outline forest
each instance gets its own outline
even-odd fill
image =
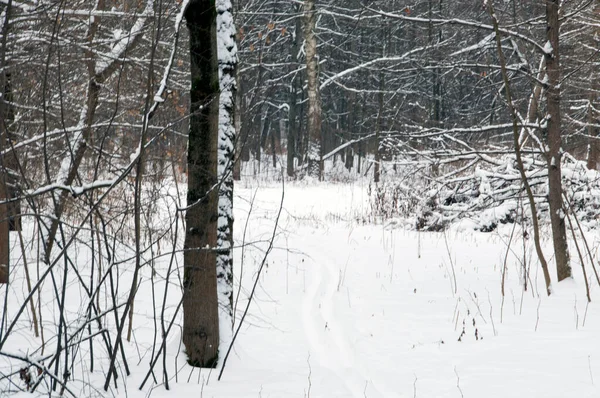
[[[209,397],[593,397],[599,393],[600,349],[595,341],[599,329],[600,249],[600,0],[93,0],[0,0],[0,396],[144,397],[173,395]]]

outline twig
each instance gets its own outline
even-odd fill
[[[306,396],[308,398],[310,398],[310,393],[312,384],[311,379],[312,373],[312,369],[310,363],[310,352],[307,359],[308,369],[309,369],[308,378],[308,388]]]
[[[457,285],[454,264],[448,243],[447,238],[445,230],[443,234],[444,238],[445,244],[451,267],[453,277],[454,285],[454,294],[458,293],[457,292]]]
[[[593,385],[594,385],[593,372],[592,374],[591,363],[591,358],[589,354],[588,356],[588,367],[592,384]]]
[[[539,311],[541,303],[541,298],[538,302],[537,310],[536,323],[534,331],[537,331],[540,316],[539,315]]]
[[[460,378],[457,372],[456,367],[454,367],[454,372],[457,378],[457,385],[456,385],[459,391],[462,398],[464,398],[464,396],[462,390],[460,386]]]
[[[508,257],[511,247],[511,245],[516,227],[517,223],[516,224],[516,220],[513,224],[513,225],[507,246],[504,258],[503,265],[501,283],[501,293],[504,298],[505,292],[505,280],[507,268],[507,261]]]
[[[415,374],[415,378],[413,384],[413,398],[416,398],[417,396],[417,386],[416,388],[418,378],[417,377]]]
[[[490,297],[490,294],[488,290],[488,299],[490,307],[490,316],[491,322],[493,329],[494,336],[497,336],[497,331],[496,333],[495,325],[493,319],[493,309]]]
[[[584,278],[585,286],[586,290],[586,294],[588,302],[591,302],[590,290],[587,273],[586,271],[584,259],[580,249],[576,234],[575,233],[569,212],[565,212],[568,222],[570,231],[571,231],[573,239],[580,261]]]
[[[243,269],[245,254],[245,248],[246,236],[250,218],[253,208],[258,190],[257,189],[254,193],[250,202],[250,206],[247,219],[244,226],[244,230],[242,240],[242,247],[240,265],[240,273],[239,282],[241,288],[243,273]],[[240,287],[237,292],[232,316],[233,318],[232,320],[235,325],[235,318],[241,290],[242,290]]]

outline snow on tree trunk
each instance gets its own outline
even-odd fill
[[[220,337],[220,352],[225,352],[227,346],[231,340],[233,323],[233,261],[232,257],[233,235],[233,189],[234,181],[233,177],[234,155],[236,132],[234,122],[234,104],[236,85],[237,48],[235,40],[235,28],[232,11],[232,0],[216,0],[217,14],[217,37],[220,91],[219,112],[218,163],[218,174],[220,182],[218,205],[218,227],[217,244],[218,248],[217,263],[217,282],[219,309]]]
[[[317,42],[315,33],[316,21],[316,13],[315,6],[316,0],[306,0],[304,5],[305,7],[305,43],[308,104],[308,132],[309,136],[307,152],[308,168],[309,176],[322,178],[322,170],[321,149],[322,143],[321,120],[321,107],[318,76],[317,47]]]

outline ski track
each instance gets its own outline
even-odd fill
[[[398,396],[372,381],[367,371],[356,362],[354,352],[347,336],[350,331],[336,317],[334,297],[337,291],[337,270],[331,256],[318,250],[313,256],[313,266],[309,270],[312,276],[303,304],[303,320],[305,333],[309,343],[311,355],[315,355],[321,366],[330,370],[339,378],[352,397],[385,398]]]

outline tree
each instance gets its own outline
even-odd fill
[[[319,86],[319,77],[317,52],[316,23],[317,16],[316,7],[316,0],[305,0],[305,42],[306,64],[308,107],[307,124],[309,139],[309,144],[307,149],[308,171],[309,175],[322,179],[323,168],[322,157],[322,143],[323,143],[321,122],[322,118],[321,100]]]
[[[545,57],[548,80],[547,99],[548,125],[547,129],[548,151],[547,157],[548,167],[548,198],[554,250],[558,281],[571,277],[571,271],[566,234],[565,210],[563,204],[563,198],[561,165],[562,153],[560,94],[561,90],[560,86],[559,15],[559,0],[547,0],[546,5],[547,43],[545,47]]]
[[[216,0],[217,14],[217,37],[220,90],[219,105],[218,172],[219,179],[218,220],[218,232],[217,243],[218,247],[217,264],[217,278],[219,305],[220,331],[222,344],[227,344],[233,325],[233,259],[232,255],[233,243],[233,190],[234,186],[233,171],[235,155],[236,129],[234,125],[235,115],[237,48],[235,40],[235,27],[232,12],[233,6],[231,0]]]
[[[194,366],[213,367],[217,364],[219,341],[219,326],[216,259],[218,208],[217,148],[218,142],[219,92],[218,59],[216,29],[216,21],[217,11],[214,0],[191,0],[185,12],[185,17],[189,33],[191,81],[190,98],[190,120],[188,154],[188,185],[184,255],[183,308],[184,314],[183,339],[189,363]]]
[[[301,43],[302,22],[300,16],[293,19],[295,22],[293,40],[290,50],[291,65],[290,67],[293,77],[289,89],[288,120],[289,122],[287,138],[287,159],[286,163],[287,173],[288,177],[295,177],[294,160],[297,156],[297,143],[299,135],[298,110],[298,95],[301,88],[301,80],[298,71],[300,65],[298,59]],[[299,14],[300,7],[298,4],[296,9]]]
[[[0,16],[0,31],[2,35],[0,46],[0,153],[0,201],[5,201],[8,197],[8,174],[6,156],[1,153],[6,153],[10,150],[8,134],[9,105],[6,99],[8,89],[6,59],[6,49],[9,19],[12,3],[10,0],[7,5],[1,7],[3,16]],[[0,206],[0,284],[8,284],[9,268],[9,205],[3,202]]]

